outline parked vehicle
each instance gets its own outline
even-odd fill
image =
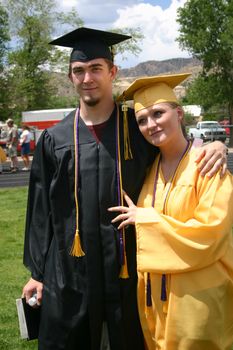
[[[201,121],[203,122],[198,122],[195,128],[190,128],[188,132],[191,139],[192,138],[200,138],[204,140],[202,141],[210,141],[219,140],[223,142],[225,142],[227,136],[226,133],[225,129],[216,121]]]
[[[74,110],[74,108],[64,108],[62,109],[38,110],[32,111],[28,111],[22,112],[22,123],[27,125],[32,128],[33,127],[35,131],[35,142],[36,144],[38,140],[40,135],[44,129],[48,128],[56,124],[69,114],[70,112]]]

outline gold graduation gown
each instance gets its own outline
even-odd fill
[[[232,235],[233,213],[233,178],[228,172],[222,180],[218,173],[211,179],[199,176],[194,160],[195,152],[194,150],[184,157],[177,170],[173,181],[166,184],[160,169],[158,178],[154,208],[152,206],[152,199],[156,170],[158,163],[158,156],[145,182],[139,198],[136,219],[137,245],[138,292],[138,298],[140,317],[145,338],[149,350],[188,350],[202,350],[230,349],[233,342],[233,250]],[[146,307],[146,284],[148,272],[150,271],[152,306]],[[167,302],[162,302],[160,298],[161,292],[161,275],[166,273]]]

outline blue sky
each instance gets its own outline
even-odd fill
[[[68,10],[74,7],[77,11],[87,27],[96,28],[104,30],[108,30],[111,28],[140,27],[145,38],[141,46],[142,50],[141,54],[137,57],[130,55],[127,57],[127,61],[122,61],[121,57],[116,57],[116,63],[123,68],[132,67],[141,62],[152,60],[162,60],[177,57],[189,57],[188,53],[181,51],[176,40],[178,33],[178,25],[176,21],[176,17],[177,9],[183,6],[186,0],[133,0],[60,0],[59,5],[62,10]]]
[[[170,6],[171,2],[171,0],[153,0],[149,1],[140,1],[146,3],[150,3],[152,5],[157,5],[163,8],[164,9],[168,8]]]

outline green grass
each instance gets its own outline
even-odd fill
[[[0,192],[0,273],[0,350],[24,350],[29,349],[33,350],[37,349],[37,341],[32,341],[28,342],[20,339],[18,321],[15,303],[15,299],[21,297],[22,289],[29,277],[29,273],[22,264],[23,254],[24,227],[26,207],[27,193],[27,188],[14,188],[12,189],[1,189]]]

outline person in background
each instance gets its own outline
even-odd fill
[[[188,141],[182,130],[184,112],[173,91],[174,87],[187,78],[188,74],[158,76],[136,80],[123,94],[125,100],[134,99],[136,120],[140,130],[145,139],[160,151],[145,181],[136,206],[126,193],[124,197],[127,205],[110,208],[110,212],[120,212],[112,222],[119,224],[118,229],[122,229],[130,224],[136,226],[138,285],[138,305],[143,332],[149,350],[189,350],[193,349],[204,350],[209,349],[230,350],[233,343],[233,243],[232,235],[233,215],[233,176],[228,172],[221,178],[218,172],[211,179],[200,177],[194,162],[196,150],[192,149],[192,143]]]
[[[137,280],[135,235],[133,226],[126,228],[126,232],[118,231],[111,221],[113,216],[107,209],[122,202],[122,189],[123,187],[136,202],[148,167],[155,157],[157,150],[144,140],[136,124],[133,110],[128,110],[128,119],[124,118],[122,108],[113,100],[112,85],[117,73],[110,47],[131,37],[125,35],[86,28],[79,28],[55,40],[50,44],[72,47],[69,69],[69,77],[80,98],[80,106],[55,126],[44,131],[37,144],[31,168],[25,237],[24,264],[31,272],[31,278],[22,290],[27,301],[36,291],[38,303],[41,307],[41,319],[38,342],[40,350],[73,350],[77,349],[94,350],[100,349],[123,350],[129,349],[144,350],[144,341],[138,315],[136,291]],[[226,147],[218,142],[202,150],[200,157],[203,173],[208,172],[212,165],[211,174],[222,162]]]
[[[3,164],[6,160],[7,159],[6,154],[2,147],[0,145],[0,174],[2,174],[3,170],[2,162]]]
[[[23,125],[22,128],[22,133],[21,133],[19,142],[21,146],[21,155],[24,163],[24,167],[21,169],[24,171],[28,171],[29,169],[30,159],[29,161],[30,147],[31,136],[30,129],[27,125]]]
[[[14,123],[13,119],[9,118],[10,119],[6,120],[6,123],[8,127],[7,132],[7,140],[6,144],[7,150],[7,154],[11,161],[11,172],[14,173],[18,171],[18,161],[17,154],[18,138],[18,134],[17,129],[14,125]]]

